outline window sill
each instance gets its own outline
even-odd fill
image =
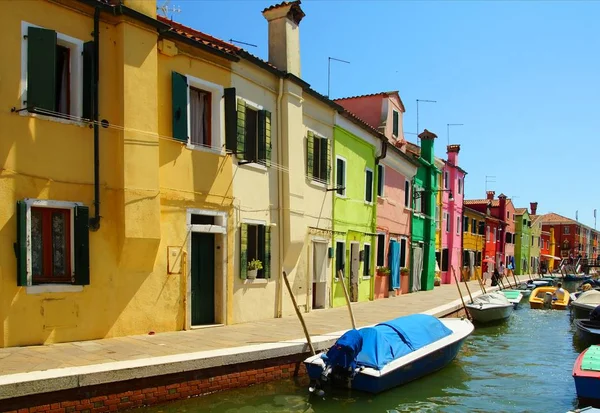
[[[257,163],[253,161],[253,162],[241,165],[238,164],[238,167],[243,167],[249,169],[253,169],[260,172],[268,172],[268,168],[266,166],[259,163]]]
[[[308,176],[306,180],[308,184],[315,187],[324,189],[328,189],[328,184],[324,182],[316,180],[312,178],[308,178]]]
[[[414,210],[412,208],[405,206],[403,207],[405,212],[414,212]]]
[[[224,151],[217,147],[209,147],[198,145],[193,144],[188,142],[185,147],[190,150],[204,152],[219,155],[224,155]]]
[[[335,193],[336,197],[341,199],[345,199],[348,197],[344,194],[338,194],[336,191]]]
[[[364,203],[365,205],[372,206],[373,204],[373,202],[370,202],[365,200]]]
[[[370,280],[371,278],[371,276],[364,276],[363,275],[362,280]]]
[[[268,279],[261,278],[258,278],[254,279],[248,279],[244,280],[244,285],[264,285],[268,284]]]
[[[61,284],[40,284],[26,287],[26,293],[29,295],[48,293],[74,293],[83,291],[83,286],[79,285]]]
[[[34,113],[26,111],[18,112],[22,116],[30,117],[53,122],[82,127],[87,127],[88,123],[81,121],[77,121],[53,116]]]

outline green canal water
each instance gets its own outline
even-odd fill
[[[252,413],[299,412],[343,413],[449,412],[565,412],[577,406],[576,392],[571,374],[574,362],[581,349],[574,339],[568,311],[531,310],[525,299],[508,321],[494,326],[478,327],[465,343],[457,358],[446,368],[434,374],[376,396],[350,391],[330,392],[321,397],[308,394],[306,378],[275,382],[144,409],[142,413]]]

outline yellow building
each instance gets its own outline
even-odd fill
[[[481,263],[483,252],[485,248],[485,237],[483,228],[485,228],[485,214],[465,206],[463,212],[463,266],[462,270],[463,276],[467,279],[473,279],[472,271],[476,277],[481,277]]]
[[[98,2],[95,9],[88,2],[31,0],[5,9],[0,16],[0,32],[5,40],[5,53],[16,58],[5,59],[0,66],[2,107],[15,109],[0,111],[1,197],[1,315],[0,346],[15,346],[89,339],[185,329],[194,324],[227,323],[226,292],[227,274],[231,274],[232,162],[221,146],[224,141],[223,85],[231,85],[230,59],[224,52],[218,59],[191,42],[171,31],[159,38],[159,30],[168,28],[156,19],[156,4],[152,1],[125,1],[121,8]],[[196,103],[175,100],[173,89],[184,77],[213,93],[205,101],[211,117],[198,120],[192,112],[188,122],[183,121]],[[197,125],[207,125],[200,136]],[[177,49],[179,40],[188,46]],[[210,293],[199,292],[198,284]]]

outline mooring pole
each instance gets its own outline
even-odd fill
[[[286,286],[289,293],[296,313],[300,321],[305,335],[307,340],[307,343],[310,349],[312,355],[316,354],[306,325],[304,320],[302,314],[299,309],[287,277],[286,271],[283,271],[283,278]]]
[[[349,296],[345,282],[344,276],[342,270],[338,270],[338,275],[341,280],[345,297],[353,329],[356,329],[356,325],[354,316],[350,301]]]
[[[471,322],[472,320],[472,318],[467,308],[463,298],[462,293],[460,289],[459,280],[458,280],[455,272],[453,267],[452,266],[453,274],[454,277],[462,304],[467,317]]]

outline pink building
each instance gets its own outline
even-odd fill
[[[460,149],[460,145],[449,145],[447,148],[447,155],[448,159],[444,161],[444,166],[442,172],[442,209],[441,250],[441,277],[442,283],[447,284],[455,282],[452,272],[452,266],[456,272],[457,276],[460,278],[462,262],[462,234],[463,212],[464,190],[464,180],[466,172],[458,166],[458,156]]]
[[[377,193],[378,197],[377,214],[377,226],[378,236],[376,262],[378,272],[375,283],[374,298],[387,297],[389,291],[400,291],[400,269],[410,264],[412,201],[412,181],[419,165],[414,157],[405,153],[406,141],[403,134],[403,115],[405,109],[397,91],[338,99],[336,102],[384,134],[388,139],[387,153],[377,166]],[[384,274],[383,268],[389,268],[390,272],[389,276]]]

